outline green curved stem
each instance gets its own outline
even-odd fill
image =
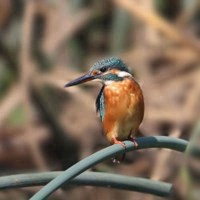
[[[69,184],[80,185],[88,185],[92,186],[105,187],[121,189],[141,192],[155,195],[165,197],[171,196],[172,190],[172,184],[142,178],[125,176],[106,173],[92,172],[85,172],[72,180],[71,180]],[[23,174],[0,177],[0,189],[5,189],[23,187],[43,185],[47,183],[56,177],[62,174],[62,172],[44,172],[40,173]]]
[[[126,149],[124,149],[121,145],[117,144],[116,145],[112,145],[95,153],[80,161],[74,165],[69,168],[46,185],[31,198],[31,200],[39,200],[46,199],[48,196],[65,183],[67,183],[72,179],[84,171],[88,169],[94,165],[101,162],[102,161],[115,155],[120,153],[124,153],[125,151],[129,151],[136,150],[133,143],[129,141],[125,141]],[[139,149],[152,148],[165,148],[172,149],[177,151],[184,152],[188,143],[187,141],[181,139],[177,139],[163,136],[154,136],[150,137],[147,137],[137,138],[136,141],[138,143],[138,147],[137,150]]]

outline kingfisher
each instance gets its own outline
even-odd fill
[[[111,57],[99,61],[94,64],[86,74],[67,83],[64,87],[69,87],[77,85],[85,82],[92,81],[98,81],[102,83],[102,87],[97,97],[96,102],[96,110],[99,114],[103,125],[103,131],[105,136],[110,144],[119,144],[125,148],[124,140],[130,140],[134,142],[135,147],[139,146],[135,140],[135,135],[143,119],[144,113],[144,103],[142,90],[125,63],[119,58],[115,57]]]

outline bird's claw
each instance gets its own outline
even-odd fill
[[[115,138],[113,138],[113,143],[116,144],[120,144],[125,150],[126,148],[126,146],[124,142],[120,141]]]
[[[129,140],[133,142],[135,148],[138,148],[138,144],[135,138],[135,137],[130,136],[128,139]]]
[[[115,157],[116,158],[111,158],[113,163],[116,164],[120,164],[120,160],[119,160]]]

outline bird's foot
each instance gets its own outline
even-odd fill
[[[113,158],[111,158],[112,162],[115,164],[119,164],[124,161],[126,154],[127,153],[122,153],[124,154],[120,154],[116,156]]]
[[[120,144],[125,150],[126,148],[126,146],[124,142],[118,140],[114,137],[112,138],[113,140],[113,144]]]
[[[116,157],[112,158],[111,159],[114,164],[120,164],[121,163],[121,159],[120,159]]]
[[[134,145],[135,148],[138,148],[138,144],[135,138],[136,137],[130,136],[129,136],[128,140],[132,141]]]
[[[126,153],[121,154],[123,155],[118,155],[113,158],[112,157],[112,162],[116,164],[120,164],[125,158]],[[114,137],[112,138],[113,140],[113,144],[120,144],[125,150],[126,148],[126,146],[124,142],[118,140]]]

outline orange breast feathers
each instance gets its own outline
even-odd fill
[[[105,104],[105,115],[103,121],[103,125],[104,133],[111,144],[113,143],[113,138],[115,138],[122,141],[126,139],[137,130],[139,126],[142,121],[144,113],[144,104],[142,91],[139,85],[133,78],[127,78],[122,81],[114,81],[110,84],[105,86],[104,90]]]

